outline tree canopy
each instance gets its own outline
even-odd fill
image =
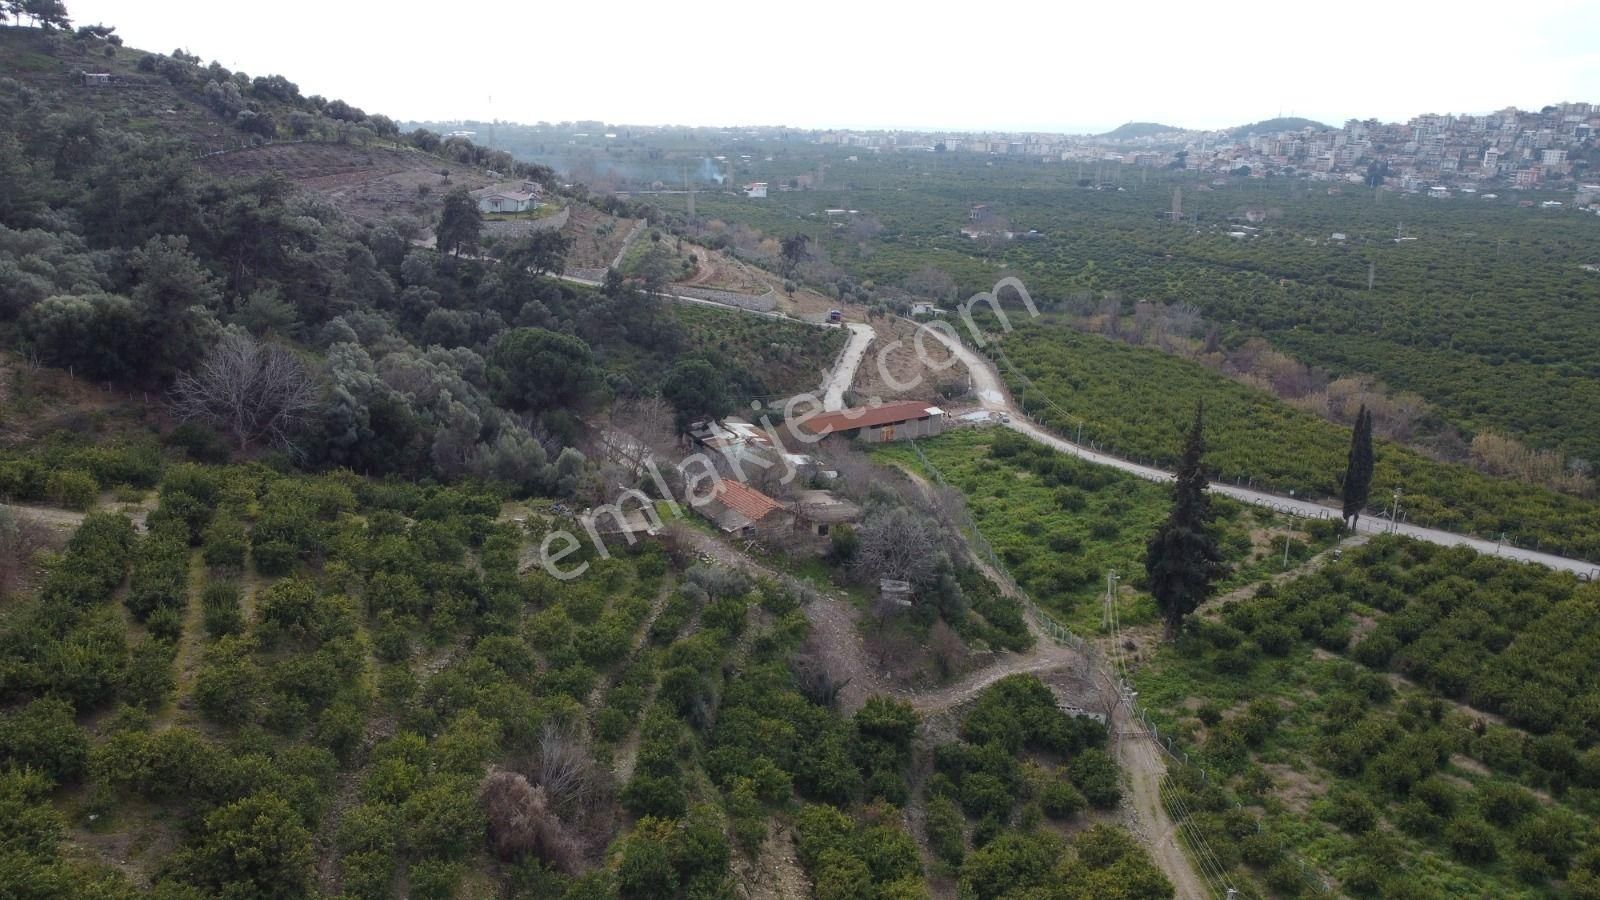
[[[1148,585],[1162,615],[1167,639],[1176,637],[1186,616],[1194,611],[1209,595],[1213,581],[1222,573],[1222,558],[1215,536],[1211,533],[1208,482],[1203,466],[1205,447],[1203,431],[1204,405],[1197,405],[1194,420],[1188,432],[1176,477],[1170,515],[1147,544],[1145,562]]]

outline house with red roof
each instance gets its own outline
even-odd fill
[[[757,529],[789,527],[793,522],[793,515],[783,504],[750,486],[731,478],[720,478],[716,483],[708,500],[695,507],[725,533],[747,535],[754,533]]]

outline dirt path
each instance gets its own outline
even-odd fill
[[[621,264],[629,248],[638,237],[646,224],[645,220],[641,219],[636,222],[624,238],[620,247],[610,264],[609,268],[620,271]]]
[[[792,831],[787,824],[769,818],[769,831],[758,856],[749,868],[739,873],[742,890],[739,895],[750,900],[806,900],[812,896],[810,881],[798,863]]]
[[[1128,793],[1123,809],[1125,817],[1124,825],[1142,841],[1156,864],[1172,883],[1178,900],[1206,900],[1220,895],[1198,873],[1180,841],[1177,828],[1168,814],[1161,795],[1161,787],[1166,775],[1165,760],[1152,739],[1133,718],[1126,703],[1118,703],[1113,713],[1111,729],[1114,755],[1121,770]]]
[[[1025,617],[1037,643],[1028,653],[1003,655],[995,664],[936,689],[922,692],[895,687],[869,663],[858,628],[860,614],[852,604],[824,595],[804,608],[815,637],[832,653],[832,659],[849,682],[840,693],[840,707],[846,715],[861,707],[867,697],[879,692],[909,701],[927,720],[933,715],[959,706],[1002,678],[1015,674],[1036,674],[1086,666],[1081,653],[1051,640],[1031,614]],[[1147,845],[1156,864],[1165,873],[1182,900],[1201,900],[1213,896],[1176,837],[1176,829],[1162,802],[1160,787],[1166,773],[1165,761],[1148,736],[1130,716],[1124,704],[1119,704],[1113,716],[1114,751],[1129,793],[1124,808],[1130,827]],[[777,572],[707,533],[687,528],[684,533],[701,555],[760,577],[779,579]],[[1010,590],[1008,579],[996,578],[1003,590]],[[619,777],[625,777],[619,752]],[[986,572],[992,579],[999,573]]]
[[[19,517],[42,523],[64,531],[75,530],[82,522],[86,514],[78,512],[46,507],[0,503],[0,508],[12,513]]]

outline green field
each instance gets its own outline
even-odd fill
[[[1596,589],[1564,574],[1392,538],[1379,538],[1314,574],[1227,605],[1138,671],[1133,681],[1154,720],[1213,777],[1201,782],[1196,769],[1180,770],[1174,780],[1209,844],[1230,868],[1288,896],[1305,888],[1307,881],[1285,858],[1298,855],[1348,895],[1394,897],[1593,897],[1600,886],[1600,756],[1593,712],[1599,699],[1595,665],[1600,618]]]
[[[1004,337],[999,369],[1030,415],[1063,435],[1076,438],[1081,421],[1084,438],[1119,455],[1171,467],[1179,449],[1179,431],[1192,417],[1196,402],[1206,403],[1208,467],[1220,480],[1251,482],[1260,487],[1307,496],[1338,498],[1350,436],[1347,429],[1286,405],[1267,394],[1240,384],[1192,361],[1047,324],[1029,324]],[[1461,465],[1441,463],[1393,443],[1379,442],[1371,506],[1381,509],[1395,488],[1402,488],[1409,522],[1496,538],[1503,533],[1514,545],[1600,560],[1600,504],[1540,488],[1484,475]]]
[[[1059,453],[1004,430],[966,430],[917,443],[942,480],[962,493],[977,528],[1005,567],[1035,601],[1083,634],[1098,630],[1107,571],[1115,569],[1123,583],[1121,617],[1129,625],[1155,620],[1154,600],[1136,587],[1142,580],[1145,543],[1168,514],[1170,489]],[[1221,546],[1232,572],[1218,587],[1224,590],[1262,578],[1281,567],[1284,527],[1271,514],[1214,497]],[[929,476],[933,474],[907,443],[874,447],[874,458]],[[1309,555],[1308,536],[1296,528],[1290,536],[1290,565]],[[1270,538],[1270,546],[1252,544],[1253,531]],[[1332,532],[1319,525],[1318,537],[1324,541]]]

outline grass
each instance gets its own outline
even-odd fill
[[[1061,433],[1094,442],[1116,454],[1169,467],[1179,450],[1178,429],[1192,418],[1197,401],[1205,401],[1209,466],[1215,478],[1231,482],[1251,479],[1256,486],[1313,497],[1338,498],[1349,444],[1349,429],[1294,408],[1267,393],[1242,385],[1194,361],[1081,333],[1065,326],[1028,325],[1005,337],[1001,370],[1030,415]],[[1600,504],[1531,485],[1486,475],[1464,465],[1441,462],[1391,442],[1379,441],[1370,508],[1381,507],[1396,487],[1404,489],[1408,522],[1492,538],[1504,533],[1511,544],[1572,556],[1600,559]]]
[[[918,444],[940,479],[962,493],[978,530],[1019,584],[1042,606],[1076,631],[1098,631],[1107,570],[1116,570],[1122,581],[1119,613],[1125,626],[1155,621],[1154,599],[1135,586],[1142,579],[1145,542],[1167,516],[1171,495],[1166,487],[1060,454],[1002,430],[961,430]],[[1270,514],[1214,497],[1223,555],[1233,570],[1217,587],[1225,591],[1268,577],[1281,566],[1282,535],[1289,527]],[[931,478],[934,474],[908,443],[873,447],[873,457]],[[1293,530],[1290,563],[1303,559],[1316,549],[1307,535]],[[1258,547],[1251,537],[1274,529],[1272,547]]]

